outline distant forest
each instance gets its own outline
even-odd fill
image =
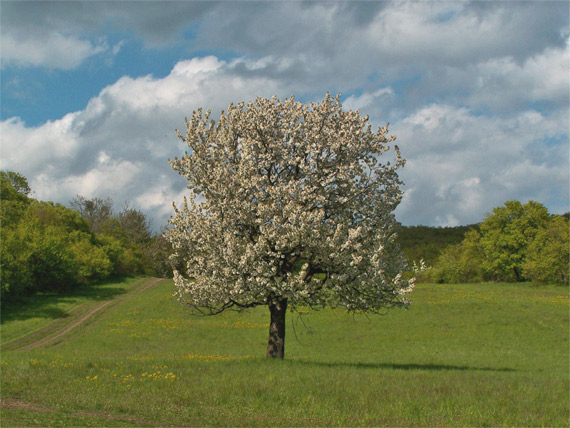
[[[408,260],[418,262],[422,260],[429,266],[433,266],[444,249],[450,245],[458,244],[462,242],[466,233],[471,229],[480,230],[477,224],[463,226],[448,227],[412,226],[403,226],[399,232],[397,240],[404,254]]]

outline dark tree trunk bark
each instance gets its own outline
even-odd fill
[[[514,270],[515,278],[516,282],[521,282],[522,280],[521,275],[516,267],[514,267],[513,270]]]
[[[267,351],[267,358],[282,359],[284,358],[285,346],[285,318],[287,306],[287,299],[283,299],[278,301],[274,304],[270,302],[269,307],[271,319],[270,318],[269,337]]]

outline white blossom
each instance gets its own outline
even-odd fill
[[[413,280],[403,280],[401,273],[406,265],[395,241],[397,225],[393,213],[402,196],[397,170],[405,163],[386,125],[373,132],[366,116],[361,116],[358,111],[343,111],[338,97],[327,95],[321,103],[302,104],[291,98],[285,100],[257,98],[255,102],[230,105],[217,122],[210,119],[210,111],[197,110],[186,123],[186,134],[176,133],[190,148],[183,157],[170,160],[172,167],[188,180],[188,187],[191,191],[181,207],[176,207],[166,234],[175,251],[174,259],[185,262],[174,276],[178,297],[189,304],[216,312],[232,307],[242,308],[269,304],[279,299],[288,299],[289,306],[343,306],[352,311],[376,311],[388,306],[404,305],[408,303],[404,295],[413,289]],[[392,162],[381,162],[390,147],[394,148]]]

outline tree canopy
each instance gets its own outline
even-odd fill
[[[389,136],[387,126],[373,132],[366,116],[361,116],[358,111],[343,111],[338,97],[334,98],[327,95],[321,103],[301,104],[292,97],[285,100],[257,98],[256,102],[231,104],[217,122],[210,119],[210,111],[197,110],[186,123],[186,134],[177,133],[190,149],[183,157],[170,160],[172,167],[188,180],[190,192],[182,207],[176,207],[167,235],[179,260],[183,260],[185,273],[175,269],[174,276],[178,297],[186,303],[214,314],[230,308],[245,308],[268,304],[271,315],[268,357],[283,357],[285,311],[287,307],[308,306],[315,308],[342,306],[351,311],[379,311],[386,307],[407,305],[405,294],[412,290],[414,280],[404,280],[401,274],[406,264],[395,241],[397,226],[393,212],[403,196],[397,172],[405,163],[396,145],[392,162],[381,162],[396,137]]]
[[[513,282],[529,280],[540,283],[568,284],[568,270],[570,255],[569,229],[568,216],[551,216],[543,205],[532,200],[524,204],[518,201],[506,201],[503,206],[494,208],[479,226],[478,230],[474,228],[466,234],[463,241],[445,249],[426,278],[438,282],[472,282],[485,280]]]
[[[13,171],[0,171],[1,198],[0,203],[0,251],[1,296],[3,305],[9,300],[18,299],[39,292],[59,292],[68,288],[87,285],[116,275],[145,274],[169,276],[168,257],[171,250],[162,236],[151,236],[148,219],[141,211],[126,206],[117,216],[113,213],[111,199],[76,197],[71,204],[76,210],[55,203],[36,200],[28,196],[31,190],[25,177]]]

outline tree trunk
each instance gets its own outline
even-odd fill
[[[521,275],[518,270],[517,267],[514,267],[513,270],[514,270],[515,278],[516,282],[521,282],[522,280]]]
[[[267,358],[282,359],[284,358],[285,344],[285,318],[287,306],[287,299],[278,300],[276,304],[270,303],[269,307],[271,319],[270,318],[269,337],[267,351]]]

